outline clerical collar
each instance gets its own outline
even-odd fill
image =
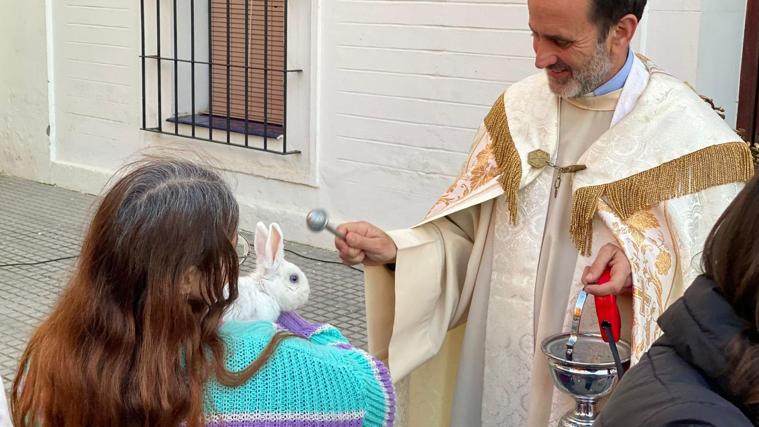
[[[619,99],[622,91],[622,89],[618,89],[601,96],[588,96],[572,98],[564,98],[561,100],[583,110],[598,111],[606,111],[611,112],[615,111]]]
[[[628,48],[628,55],[625,64],[615,76],[592,92],[592,96],[601,96],[622,88],[624,85],[629,75],[633,65],[634,59],[633,50]]]

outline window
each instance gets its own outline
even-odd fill
[[[144,130],[281,154],[296,154],[298,150],[287,150],[287,88],[288,74],[302,71],[287,69],[287,0],[141,0],[142,126]]]
[[[747,6],[746,25],[744,36],[743,63],[742,64],[737,126],[743,137],[754,143],[759,143],[759,2],[748,2]]]

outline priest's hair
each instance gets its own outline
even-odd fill
[[[636,16],[637,20],[641,21],[647,0],[590,0],[591,4],[590,13],[590,21],[599,27],[599,40],[605,40],[611,28],[621,20],[625,16],[629,14]]]

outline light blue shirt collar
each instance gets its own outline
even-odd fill
[[[628,55],[625,64],[615,76],[592,92],[594,96],[602,96],[611,92],[621,89],[624,85],[629,75],[633,65],[634,59],[634,55],[632,49],[628,49]]]

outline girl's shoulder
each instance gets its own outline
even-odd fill
[[[230,321],[224,323],[219,331],[221,337],[224,341],[227,351],[227,360],[228,369],[237,370],[243,369],[255,360],[261,353],[277,332],[288,332],[275,323],[268,321]],[[296,335],[281,341],[268,364],[325,364],[342,366],[349,362],[344,356],[345,346],[338,342],[323,342],[321,333],[318,339],[315,335],[307,339]]]
[[[304,421],[298,418],[306,414],[310,417],[338,417],[343,421],[356,421],[356,425],[379,426],[392,424],[395,397],[389,373],[381,363],[363,351],[331,340],[327,344],[318,340],[321,332],[306,339],[295,336],[282,341],[265,365],[248,381],[239,387],[232,388],[224,386],[213,380],[207,385],[207,416],[213,420],[230,421],[232,416],[258,417],[262,414],[274,414],[285,425],[292,425]],[[272,322],[257,321],[253,322],[228,322],[221,327],[220,332],[226,348],[225,363],[228,370],[235,372],[243,370],[256,360],[277,331],[283,330]]]
[[[258,338],[267,340],[271,338],[277,330],[276,324],[270,321],[261,320],[257,321],[248,321],[230,320],[223,323],[219,328],[219,332],[222,338],[226,340],[247,339],[254,339]]]

